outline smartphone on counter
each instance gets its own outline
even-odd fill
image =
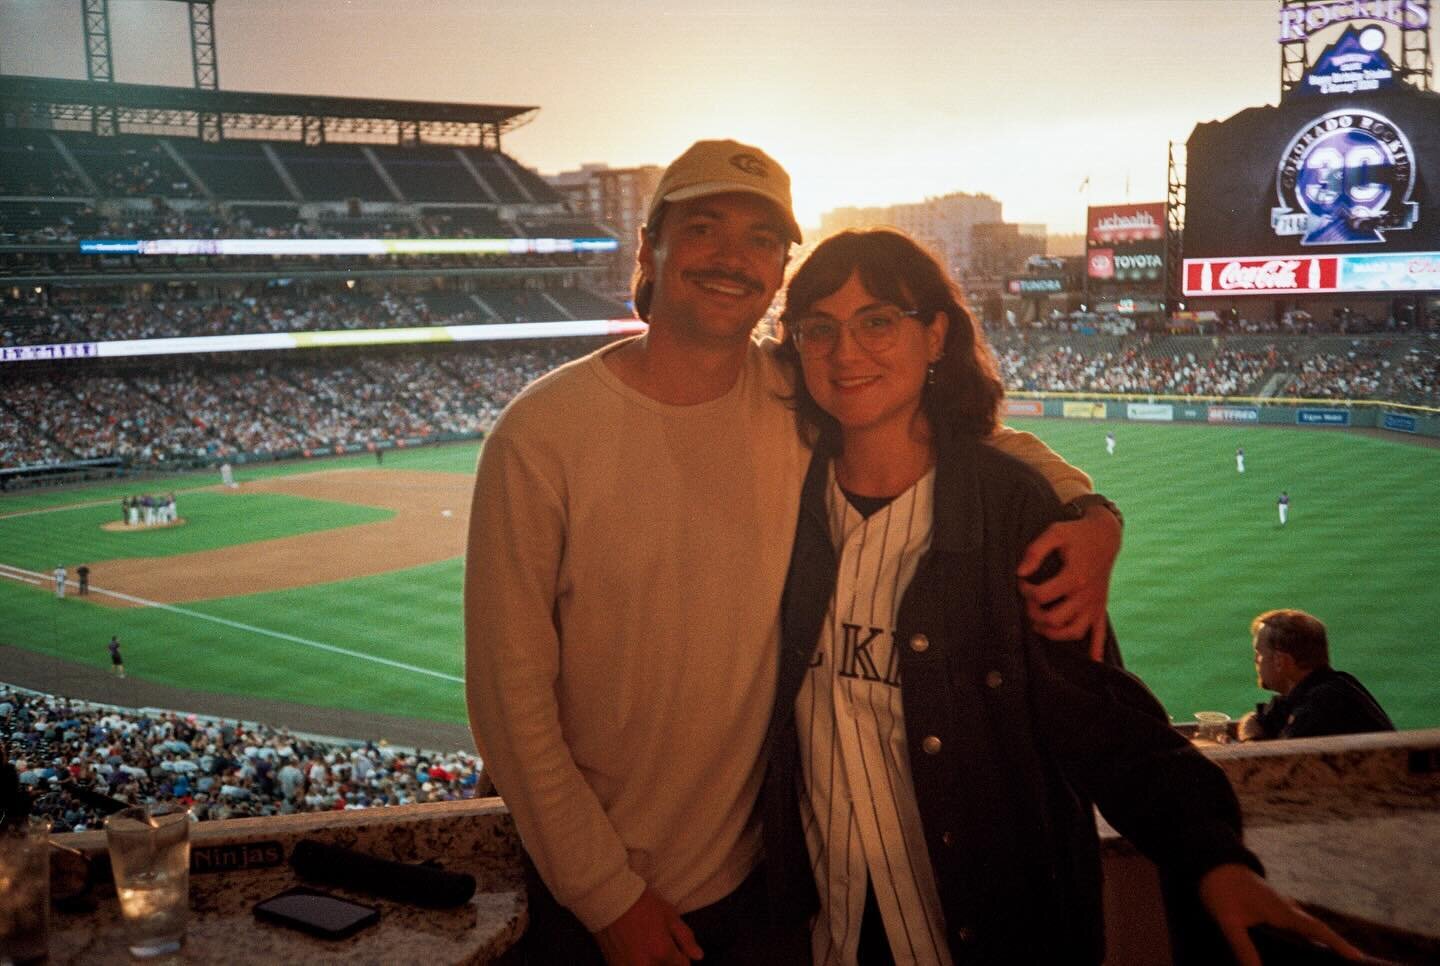
[[[253,912],[257,919],[297,929],[322,938],[338,939],[347,937],[379,920],[379,909],[304,887],[296,887],[255,904]]]

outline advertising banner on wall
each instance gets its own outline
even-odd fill
[[[1412,415],[1389,412],[1384,412],[1382,426],[1388,430],[1410,433],[1417,433],[1417,419]]]
[[[1035,297],[1064,293],[1066,289],[1064,276],[1057,276],[1022,275],[1024,276],[1009,276],[1006,281],[1006,290],[1012,295]]]
[[[1345,427],[1350,424],[1351,413],[1347,410],[1328,408],[1324,409],[1306,408],[1296,410],[1296,423],[1300,425]]]
[[[1183,267],[1183,290],[1186,295],[1257,295],[1335,293],[1412,292],[1440,290],[1440,251],[1336,255],[1304,255],[1291,258],[1255,257],[1185,259]]]
[[[1106,416],[1105,404],[1096,402],[1083,402],[1065,401],[1063,405],[1063,417],[1067,419],[1096,419],[1103,420]]]
[[[1154,421],[1174,421],[1174,406],[1167,404],[1157,404],[1129,403],[1127,407],[1127,418],[1131,420]]]
[[[1008,416],[1024,416],[1039,417],[1044,415],[1044,406],[1042,401],[1036,400],[1008,399],[1004,400],[1004,413]]]
[[[1259,410],[1255,407],[1209,406],[1207,410],[1207,421],[1211,423],[1259,423]]]
[[[1092,282],[1127,287],[1143,287],[1163,284],[1165,260],[1166,205],[1162,202],[1129,205],[1089,207],[1087,221],[1087,276]]]

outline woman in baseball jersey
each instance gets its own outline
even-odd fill
[[[815,443],[784,598],[784,638],[762,804],[772,908],[810,916],[814,963],[1101,962],[1104,955],[1098,842],[1091,803],[1171,876],[1201,897],[1244,962],[1256,962],[1245,927],[1266,920],[1353,952],[1332,932],[1268,888],[1241,839],[1239,806],[1224,775],[1170,727],[1163,708],[1140,682],[1110,662],[1090,661],[1083,643],[1045,643],[1029,626],[1014,577],[1027,543],[1064,512],[1047,484],[1026,467],[982,443],[997,423],[1003,390],[991,352],[941,265],[907,236],[884,229],[843,233],[824,241],[794,275],[786,293],[783,354],[800,372],[794,402],[802,431]]]

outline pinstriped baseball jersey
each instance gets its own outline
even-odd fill
[[[851,505],[835,481],[832,468],[827,497],[830,528],[840,562],[836,588],[809,672],[796,700],[802,766],[801,811],[822,905],[811,936],[815,964],[855,963],[868,881],[873,887],[896,964],[949,964],[943,917],[912,784],[904,726],[894,629],[900,600],[930,543],[934,470],[867,519]]]

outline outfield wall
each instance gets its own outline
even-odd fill
[[[1059,418],[1077,420],[1200,423],[1219,425],[1284,425],[1311,428],[1352,428],[1379,429],[1400,435],[1440,438],[1440,409],[1364,401],[1310,400],[1282,400],[1254,397],[1182,397],[1118,395],[1075,393],[1016,392],[1006,393],[1006,416]]]

